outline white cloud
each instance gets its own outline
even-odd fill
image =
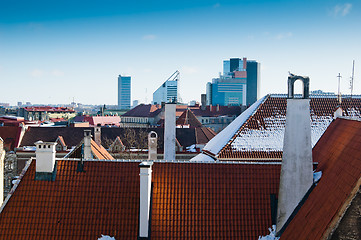
[[[40,77],[44,76],[45,72],[42,70],[38,69],[35,69],[29,74],[33,77]]]
[[[181,75],[182,73],[187,74],[193,74],[198,72],[198,69],[196,67],[185,66],[181,67],[181,71],[180,69]]]
[[[220,3],[217,3],[213,5],[213,8],[219,8],[221,6]]]
[[[150,68],[146,68],[142,70],[144,71],[142,72],[148,73],[152,72],[152,69]]]
[[[59,70],[58,70],[54,69],[56,70],[51,71],[51,75],[57,77],[59,77],[64,76],[64,72],[63,72]]]
[[[339,4],[334,7],[332,11],[332,15],[335,16],[345,16],[349,14],[352,8],[352,4],[350,3],[346,3],[344,4]]]
[[[143,40],[155,40],[157,38],[156,35],[152,34],[147,34],[149,35],[144,35],[143,38]]]
[[[283,40],[281,39],[289,38],[293,36],[292,32],[288,32],[286,33],[279,33],[278,36],[277,34],[275,38],[278,40]]]

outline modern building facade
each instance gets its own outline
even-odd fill
[[[218,104],[223,106],[230,105],[250,105],[259,99],[260,79],[260,64],[255,61],[250,61],[245,58],[242,59],[238,58],[230,58],[232,59],[223,61],[223,73],[217,78],[212,79],[212,82],[207,83],[206,89],[207,101],[207,105],[216,105]]]
[[[119,75],[118,78],[118,108],[121,109],[130,109],[131,105],[131,76],[123,76]]]
[[[171,102],[178,102],[178,87],[179,75],[179,71],[176,71],[153,93],[153,104],[161,104],[162,102],[166,103]]]

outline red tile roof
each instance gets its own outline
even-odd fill
[[[122,115],[123,116],[128,117],[126,116],[133,117],[154,117],[160,113],[161,111],[161,105],[157,104],[158,105],[146,104],[140,104]]]
[[[58,107],[42,106],[32,106],[30,107],[24,107],[24,110],[29,111],[39,111],[56,112],[76,112],[72,109],[67,107]]]
[[[138,228],[139,200],[139,174],[138,163],[123,163],[99,161],[84,162],[84,172],[77,172],[77,161],[58,160],[56,180],[54,182],[48,181],[35,181],[35,161],[33,161],[17,188],[7,203],[0,215],[0,239],[97,239],[101,234],[113,236],[117,239],[136,239]]]
[[[285,123],[287,100],[286,96],[282,95],[269,95],[263,103],[261,104],[253,115],[249,117],[228,142],[218,154],[218,160],[224,160],[250,158],[282,158],[283,138]],[[339,103],[336,97],[311,97],[310,99],[311,123],[313,144],[315,144],[332,120],[334,113]],[[343,110],[343,115],[346,116],[361,118],[361,98],[343,98],[341,106]]]
[[[14,150],[14,148],[18,147],[20,140],[21,133],[22,127],[14,126],[0,126],[0,137],[3,139],[4,143],[4,148],[6,148],[8,150]]]
[[[103,146],[99,145],[92,139],[91,140],[91,151],[94,159],[101,159],[110,160],[114,160],[114,159],[107,151]],[[82,156],[82,147],[84,143],[84,140],[82,140],[73,150],[66,155],[67,158],[81,158]]]
[[[313,149],[313,160],[320,163],[315,171],[322,171],[322,176],[319,182],[281,236],[281,239],[304,239],[307,235],[307,239],[321,239],[323,236],[327,238],[344,212],[353,197],[360,188],[361,180],[361,157],[360,153],[361,143],[361,122],[342,119],[336,119],[330,126]]]
[[[153,168],[153,185],[152,216],[151,220],[152,238],[159,239],[257,239],[259,235],[268,233],[268,228],[271,224],[271,211],[270,200],[271,194],[278,194],[280,165],[256,165],[234,164],[184,164],[166,163],[160,164],[154,163]]]
[[[136,239],[138,231],[139,201],[139,163],[110,161],[84,161],[85,172],[77,172],[77,161],[63,160],[58,160],[56,180],[52,182],[34,180],[35,162],[33,161],[14,192],[3,209],[0,216],[0,239],[95,239],[102,234],[113,236],[117,239]],[[156,163],[153,166],[152,180],[153,186],[151,221],[151,238],[156,239],[256,239],[260,235],[268,234],[268,228],[271,224],[271,195],[277,195],[278,191],[280,164],[218,164],[184,163]]]
[[[187,108],[182,114],[176,121],[176,125],[188,125],[192,128],[201,127],[202,125],[196,117],[192,111]]]
[[[74,118],[74,122],[89,122],[90,125],[95,126],[107,126],[105,125],[119,126],[121,121],[119,116],[77,116]]]

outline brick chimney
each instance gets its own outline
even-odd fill
[[[96,126],[95,128],[94,126],[94,140],[100,147],[101,145],[101,128],[100,126]]]
[[[165,119],[164,140],[164,160],[173,161],[175,160],[175,156],[176,132],[176,104],[172,103],[169,103],[165,105]]]
[[[138,239],[149,239],[149,235],[150,215],[150,210],[151,204],[150,206],[151,192],[151,183],[152,175],[151,177],[153,163],[151,162],[143,162],[139,165],[140,171],[140,196],[139,223],[139,234]]]
[[[151,131],[148,135],[148,160],[157,160],[157,133],[153,131]]]
[[[36,172],[35,179],[38,180],[42,180],[53,181],[55,180],[56,168],[56,143],[50,142],[45,142],[39,141],[35,143],[36,147]]]
[[[92,159],[91,143],[91,139],[92,135],[91,134],[91,130],[84,130],[84,134],[83,151],[83,159]]]
[[[312,152],[311,135],[310,102],[308,88],[310,78],[292,75],[288,79],[288,89],[289,89],[287,102],[286,121],[284,140],[283,153],[278,200],[277,218],[276,229],[277,235],[281,234],[286,224],[292,213],[311,187],[313,183],[313,171]],[[304,88],[303,98],[294,99],[294,90],[293,86],[295,81],[302,80]]]

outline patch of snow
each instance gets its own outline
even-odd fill
[[[259,236],[258,240],[277,240],[280,238],[275,236],[276,232],[275,234],[276,229],[276,225],[272,225],[272,230],[270,227],[269,230],[270,234],[265,236]]]
[[[319,181],[322,176],[322,171],[318,171],[320,172],[314,172],[313,175],[313,182],[316,183]]]
[[[204,148],[204,150],[206,150],[216,155],[229,141],[239,129],[247,120],[249,117],[253,115],[260,105],[267,97],[267,95],[266,95],[253,104],[241,114],[225,128],[208,142]]]
[[[211,157],[203,153],[201,153],[191,159],[189,160],[192,162],[215,162],[215,160]]]
[[[13,185],[21,183],[20,182],[20,176],[15,176],[13,180],[12,179],[12,183]]]
[[[23,151],[36,151],[36,146],[23,146]]]
[[[186,147],[187,151],[190,152],[197,152],[196,147],[196,145],[194,144],[188,147]]]
[[[261,151],[265,152],[274,151],[283,151],[283,144],[285,128],[286,118],[285,114],[279,113],[275,113],[272,117],[264,118],[264,127],[262,126],[258,129],[253,129],[245,128],[241,130],[241,131],[232,143],[231,147],[237,151]],[[332,116],[317,116],[311,113],[311,137],[312,147],[314,147],[317,142],[329,125],[333,120]]]
[[[102,237],[100,238],[97,239],[99,240],[117,240],[113,237],[111,237],[107,235],[102,235]]]

